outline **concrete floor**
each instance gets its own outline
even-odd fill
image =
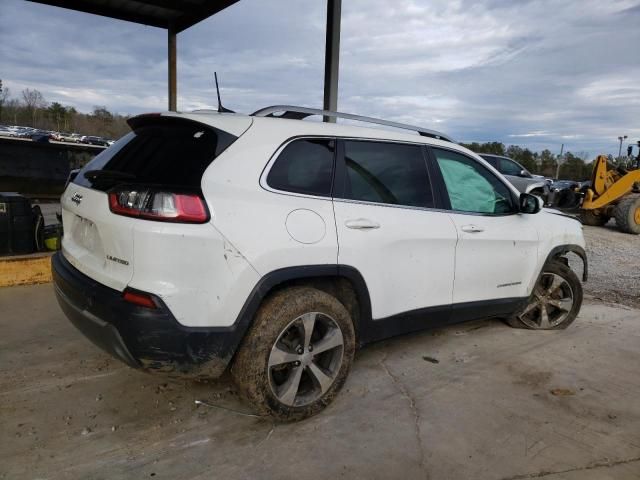
[[[511,329],[497,321],[476,322],[379,343],[360,352],[345,389],[324,413],[299,424],[280,425],[224,410],[193,404],[196,399],[239,411],[249,411],[226,381],[208,385],[172,381],[128,369],[94,347],[71,326],[56,306],[51,285],[0,288],[0,478],[121,479],[263,479],[275,478],[450,479],[640,479],[640,310],[587,303],[575,325],[561,332],[531,332]]]

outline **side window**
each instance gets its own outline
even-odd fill
[[[523,168],[515,162],[508,159],[501,158],[500,161],[501,165],[500,172],[507,175],[518,176],[523,169]]]
[[[322,196],[331,196],[331,189],[334,165],[335,140],[329,139],[300,139],[292,142],[283,149],[273,165],[267,177],[267,184],[272,188],[291,192]]]
[[[367,141],[344,141],[344,153],[346,172],[344,191],[344,198],[371,202],[421,207],[433,207],[433,198],[425,160],[420,146],[404,144]]]
[[[500,171],[497,159],[494,157],[486,156],[482,156],[489,164]]]
[[[470,158],[455,152],[433,148],[437,163],[442,173],[452,209],[457,211],[490,214],[507,214],[516,212],[510,189],[481,164]]]

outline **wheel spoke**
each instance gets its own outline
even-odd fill
[[[343,340],[342,333],[337,329],[331,329],[321,340],[313,345],[313,354],[316,355],[326,351],[337,347],[343,345]]]
[[[565,282],[563,278],[559,276],[554,274],[552,278],[554,278],[553,279],[550,286],[548,287],[547,292],[550,296],[551,295],[562,286],[563,283]]]
[[[272,349],[269,357],[268,366],[271,367],[284,364],[293,362],[299,360],[299,355],[292,353],[286,351],[275,344]]]
[[[539,300],[536,299],[536,300],[530,302],[520,315],[520,316],[524,316],[525,315],[535,308],[538,307],[539,307],[540,303]]]
[[[303,367],[294,367],[291,371],[289,377],[284,384],[280,387],[279,392],[279,397],[282,402],[288,405],[294,405],[295,400],[298,392],[301,376],[303,371]]]
[[[306,352],[310,344],[316,320],[316,313],[306,313],[301,318],[303,324],[304,330],[304,348]]]
[[[562,311],[566,312],[570,311],[573,305],[573,300],[570,298],[567,298],[563,299],[549,299],[547,303],[552,306]]]
[[[540,305],[540,327],[543,328],[549,328],[550,326],[549,318],[546,303],[545,305],[544,303]]]
[[[325,374],[315,363],[311,362],[308,366],[308,370],[311,375],[316,379],[320,387],[323,394],[329,389],[333,382],[333,378]]]

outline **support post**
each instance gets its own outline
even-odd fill
[[[177,35],[174,26],[170,25],[167,31],[168,33],[168,111],[177,111]]]
[[[559,179],[559,175],[561,163],[563,156],[564,144],[562,144],[561,147],[560,155],[558,156],[555,177],[556,180]]]
[[[342,0],[327,0],[326,44],[325,49],[324,95],[324,99],[323,108],[326,110],[337,111],[338,91],[339,63],[340,37],[341,11],[341,6]],[[323,117],[324,122],[336,123],[335,117]]]

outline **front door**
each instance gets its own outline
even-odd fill
[[[457,239],[456,229],[447,212],[433,210],[434,202],[424,149],[420,145],[377,141],[346,140],[341,142],[334,196],[334,206],[339,248],[338,263],[356,268],[364,278],[370,294],[373,323],[386,318],[395,323],[391,329],[398,332],[415,329],[409,325],[405,330],[398,324],[405,322],[407,311],[422,316],[414,325],[418,328],[426,327],[448,316],[452,298],[455,246]]]
[[[456,250],[456,259],[453,304],[458,305],[470,302],[491,302],[497,300],[519,299],[527,297],[531,278],[535,275],[538,249],[538,234],[531,216],[518,213],[518,207],[512,191],[500,178],[475,159],[451,150],[434,148],[432,152],[442,175],[451,211],[450,216],[455,224],[459,238]]]

